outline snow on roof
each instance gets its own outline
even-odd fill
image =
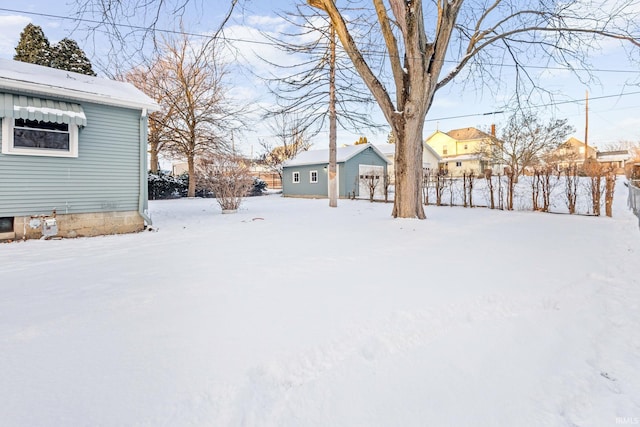
[[[33,64],[10,60],[0,58],[0,90],[15,91],[42,96],[57,97],[137,109],[145,109],[156,112],[159,108],[156,102],[130,83],[118,81],[71,72]]]
[[[618,151],[598,152],[597,155],[597,159],[600,161],[622,161],[629,160],[631,157],[627,150],[616,150]]]
[[[376,148],[387,157],[394,156],[396,147],[395,144],[391,144],[385,143],[387,144],[381,144],[375,145],[375,149]],[[424,142],[423,148],[430,152],[437,160],[441,160],[441,156],[430,146]]]
[[[387,156],[396,154],[395,153],[395,144],[386,143],[384,144],[378,144],[374,146],[379,150],[379,151]]]
[[[301,152],[294,158],[287,161],[283,164],[284,167],[293,166],[297,166],[319,164],[324,164],[329,162],[329,149],[323,149],[321,150],[312,150]],[[336,151],[336,162],[339,163],[345,162],[357,154],[370,147],[380,155],[380,157],[389,163],[385,155],[369,142],[368,144],[353,145],[353,146],[338,147]]]

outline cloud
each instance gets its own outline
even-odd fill
[[[4,15],[0,17],[0,27],[2,30],[0,33],[0,57],[7,58],[13,58],[15,51],[15,47],[20,39],[20,34],[26,25],[31,22],[31,18],[21,15]]]

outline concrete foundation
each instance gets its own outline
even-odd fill
[[[129,211],[125,212],[108,212],[73,214],[56,214],[57,231],[57,237],[69,238],[138,232],[144,229],[144,220],[137,211]],[[26,217],[14,217],[14,224],[13,239],[40,239],[43,235],[42,223],[44,219],[52,217],[24,216]],[[11,236],[2,236],[6,239]]]

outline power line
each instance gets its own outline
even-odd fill
[[[430,119],[425,120],[425,122],[431,122],[443,120],[447,120],[472,117],[493,115],[506,113],[508,111],[500,110],[502,111],[497,111],[451,116],[442,117]],[[528,106],[531,108],[542,108],[570,104],[578,104],[583,102],[585,100],[581,99],[582,100],[574,100],[560,101],[537,105]],[[589,98],[590,101],[597,100],[613,98],[631,95],[636,95],[640,94],[640,90],[635,92],[631,92],[608,95],[598,96]]]
[[[108,24],[103,20],[98,20],[83,18],[66,16],[36,12],[5,8],[0,8],[0,11],[12,13],[17,13],[71,21],[105,25]],[[582,68],[573,67],[572,70],[577,71],[599,72],[629,74],[637,74],[637,70]],[[211,36],[203,33],[194,33],[176,30],[154,28],[153,30],[162,33],[206,38]],[[273,42],[229,37],[225,37],[227,41],[267,46],[278,46],[278,44]],[[150,31],[151,27],[119,23],[112,23],[113,26],[142,31]],[[527,65],[520,68],[531,69],[550,70],[565,71],[569,67],[555,67],[545,66]],[[369,53],[379,56],[386,56],[385,52],[377,51],[369,51]],[[448,60],[444,60],[445,63],[457,63],[457,61]],[[505,66],[505,64],[493,64],[489,63],[490,66]]]

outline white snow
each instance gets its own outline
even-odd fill
[[[626,208],[626,187],[619,185],[612,218],[428,206],[426,221],[391,219],[389,204],[340,200],[338,209],[329,209],[327,200],[289,199],[274,195],[248,199],[237,214],[222,216],[214,199],[187,199],[149,202],[156,231],[130,235],[0,244],[0,426],[605,426],[640,422],[640,232],[637,219]]]
[[[120,81],[86,75],[68,71],[27,63],[0,58],[0,90],[27,92],[47,97],[68,97],[72,99],[126,107],[145,108],[155,112],[159,108],[155,101],[129,83]]]
[[[287,167],[328,163],[329,159],[329,149],[323,149],[321,150],[313,150],[303,151],[297,154],[295,158],[285,161],[283,166]],[[379,155],[389,163],[389,161],[384,154],[377,147],[369,143],[367,144],[363,144],[339,147],[336,150],[336,162],[339,163],[345,162],[357,154],[370,147],[374,150],[378,152]]]

